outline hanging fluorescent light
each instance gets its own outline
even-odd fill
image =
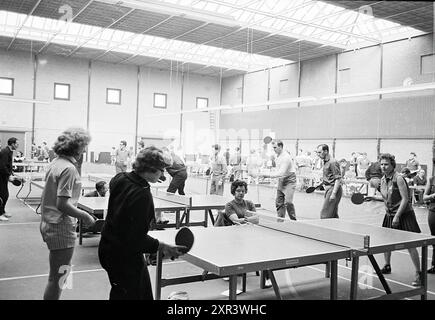
[[[0,101],[16,102],[23,103],[31,103],[46,104],[50,104],[50,102],[46,101],[37,100],[31,99],[26,99],[14,98],[4,97],[0,97]]]
[[[378,89],[366,92],[362,92],[346,94],[336,94],[328,96],[322,97],[321,100],[325,100],[345,98],[359,97],[366,96],[386,94],[399,93],[416,91],[429,90],[435,89],[435,82],[419,84],[404,86]]]

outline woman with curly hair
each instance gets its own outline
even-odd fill
[[[50,268],[48,282],[44,294],[44,300],[58,300],[65,285],[65,281],[71,270],[71,262],[74,250],[76,238],[76,227],[77,219],[81,219],[85,225],[92,226],[95,221],[92,216],[76,207],[81,191],[81,185],[80,176],[77,169],[77,161],[90,142],[90,134],[81,128],[71,128],[66,130],[58,137],[53,149],[57,156],[49,165],[45,179],[46,183],[42,195],[40,233],[49,250],[49,262]]]
[[[395,171],[396,163],[394,155],[385,153],[380,155],[380,165],[383,175],[381,181],[380,192],[385,205],[386,213],[383,222],[382,227],[395,229],[412,232],[420,233],[421,231],[417,222],[409,192],[409,188],[405,179],[402,175]],[[416,277],[412,284],[414,286],[421,286],[420,262],[418,252],[416,248],[410,248],[408,250],[416,271]],[[384,274],[391,274],[391,252],[384,253],[385,259],[385,264],[381,271]]]
[[[171,165],[171,157],[166,157],[162,150],[155,147],[148,147],[139,152],[133,165],[133,171],[118,173],[110,182],[109,188],[110,192],[108,210],[99,245],[99,259],[102,266],[107,272],[111,287],[110,300],[153,300],[152,288],[148,271],[143,253],[154,254],[161,249],[163,256],[176,258],[182,254],[183,246],[172,246],[159,241],[148,235],[150,223],[155,219],[154,205],[149,183],[156,183],[163,173],[165,168]]]

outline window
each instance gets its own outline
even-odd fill
[[[54,83],[54,99],[57,100],[70,100],[70,85],[68,84],[58,83]]]
[[[339,69],[339,73],[338,76],[339,82],[341,85],[350,84],[351,80],[351,69],[349,68],[345,68],[343,69]]]
[[[154,93],[154,108],[167,108],[167,94],[158,93]]]
[[[0,94],[3,95],[11,95],[11,97],[14,93],[14,79],[12,78],[8,78],[0,77]]]
[[[106,95],[106,103],[109,104],[113,104],[120,105],[121,103],[121,90],[119,89],[107,88]]]
[[[433,54],[427,54],[429,55],[425,55],[421,56],[421,74],[430,74],[435,73],[435,55]]]
[[[208,108],[208,98],[197,97],[196,100],[196,108],[199,109],[204,109]]]
[[[284,80],[280,80],[279,87],[279,95],[282,96],[288,94],[288,87],[289,83],[288,79],[282,79]]]

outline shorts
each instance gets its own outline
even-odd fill
[[[46,243],[49,250],[54,250],[65,249],[75,247],[76,237],[77,239],[76,228],[76,224],[66,224],[58,223],[60,224],[49,223],[41,221],[40,227],[40,231],[44,242]]]

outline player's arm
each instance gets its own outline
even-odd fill
[[[428,179],[426,184],[424,193],[423,197],[423,201],[433,201],[435,198],[435,193],[429,193],[431,192],[431,188],[433,179],[433,177],[429,179]]]
[[[399,219],[401,215],[405,210],[407,206],[408,202],[408,190],[406,186],[406,183],[403,177],[399,176],[397,179],[397,182],[399,190],[401,197],[401,202],[397,212],[394,219]]]
[[[334,185],[332,193],[330,197],[330,200],[334,200],[339,188],[341,184],[342,177],[341,176],[340,168],[338,162],[335,162],[334,164],[330,166],[331,169],[334,177],[335,177]]]
[[[63,196],[57,196],[56,206],[58,210],[67,215],[78,219],[81,219],[85,225],[91,226],[95,221],[95,219],[88,213],[83,210],[79,209],[72,204],[69,197]]]

